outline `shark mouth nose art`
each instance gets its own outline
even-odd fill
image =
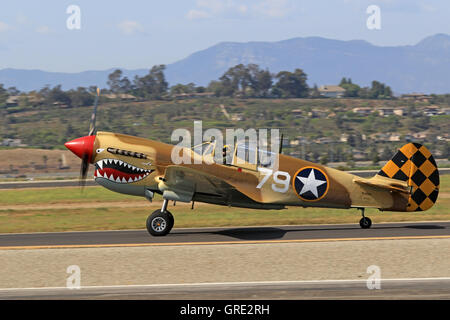
[[[145,178],[155,170],[148,170],[136,167],[130,164],[120,160],[116,159],[104,159],[95,163],[95,169],[94,178],[104,178],[110,181],[118,183],[130,183],[137,182]]]

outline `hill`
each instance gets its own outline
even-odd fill
[[[445,34],[437,34],[426,38],[412,46],[376,46],[361,40],[344,41],[313,37],[296,38],[275,42],[249,42],[245,43],[223,42],[201,51],[196,52],[181,60],[167,66],[166,77],[170,84],[194,82],[198,85],[205,85],[221,76],[228,68],[240,63],[254,63],[273,72],[284,70],[292,71],[296,68],[302,68],[308,75],[308,84],[337,84],[342,77],[350,77],[354,82],[366,87],[373,79],[386,83],[397,93],[419,92],[428,93],[448,93],[450,85],[450,36]],[[21,90],[29,91],[41,88],[47,84],[54,85],[61,84],[64,89],[95,85],[106,87],[107,76],[113,69],[75,73],[61,73],[36,70],[2,69],[0,73],[0,80],[6,87],[15,86]],[[124,75],[131,79],[136,75],[142,76],[148,72],[148,69],[124,70]]]
[[[429,103],[400,100],[324,99],[248,99],[226,98],[200,98],[194,99],[163,101],[121,102],[102,102],[98,112],[97,122],[99,130],[116,132],[144,137],[169,143],[174,129],[185,128],[192,130],[194,121],[201,119],[203,123],[203,129],[216,128],[223,130],[227,128],[278,128],[284,135],[284,152],[303,159],[327,162],[372,161],[374,152],[380,154],[381,160],[389,159],[395,150],[407,141],[424,143],[437,158],[445,158],[449,157],[450,125],[449,104],[443,103],[438,106]],[[12,107],[1,110],[0,125],[0,140],[19,139],[21,143],[33,147],[66,149],[62,146],[65,142],[87,134],[92,108],[86,107],[65,108],[53,105],[43,106]]]

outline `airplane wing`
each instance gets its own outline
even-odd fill
[[[178,190],[185,192],[200,193],[209,194],[213,196],[222,196],[232,189],[234,189],[233,187],[221,180],[211,175],[205,173],[201,171],[186,167],[173,165],[175,166],[168,166],[165,172],[164,179],[164,183],[169,189]]]
[[[277,204],[266,204],[260,203],[249,197],[243,192],[224,180],[202,171],[182,166],[173,165],[167,167],[163,180],[159,187],[163,192],[163,196],[168,199],[186,202],[195,201],[201,201],[218,204],[229,205],[252,208],[269,209],[280,209],[285,207]]]

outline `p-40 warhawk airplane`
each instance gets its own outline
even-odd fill
[[[426,147],[417,143],[408,143],[401,148],[373,178],[364,178],[345,172],[282,154],[278,154],[273,162],[260,163],[257,156],[255,161],[248,161],[239,158],[239,148],[246,148],[245,144],[237,143],[234,149],[223,156],[231,156],[231,163],[215,163],[215,141],[206,142],[199,148],[185,150],[191,159],[190,163],[174,164],[172,160],[172,151],[176,146],[142,138],[110,132],[97,132],[95,124],[99,91],[96,100],[91,120],[89,135],[66,143],[65,146],[82,159],[81,180],[83,185],[87,174],[89,164],[95,164],[94,178],[97,183],[113,191],[126,194],[145,197],[151,201],[155,193],[162,195],[163,199],[162,209],[154,211],[148,218],[146,224],[148,232],[154,236],[163,236],[169,233],[174,224],[174,218],[167,208],[169,201],[193,202],[195,201],[237,207],[263,209],[282,209],[288,206],[359,209],[362,215],[360,222],[361,228],[370,228],[372,223],[370,219],[364,215],[364,208],[376,208],[382,211],[424,211],[432,207],[437,200],[439,188],[439,174],[435,160]],[[201,161],[195,161],[199,156]],[[205,163],[204,158],[210,159]]]

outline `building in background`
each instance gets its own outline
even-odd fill
[[[322,85],[324,86],[320,86],[318,90],[321,96],[325,97],[334,98],[339,98],[343,97],[345,93],[345,89],[339,86],[333,85]]]

